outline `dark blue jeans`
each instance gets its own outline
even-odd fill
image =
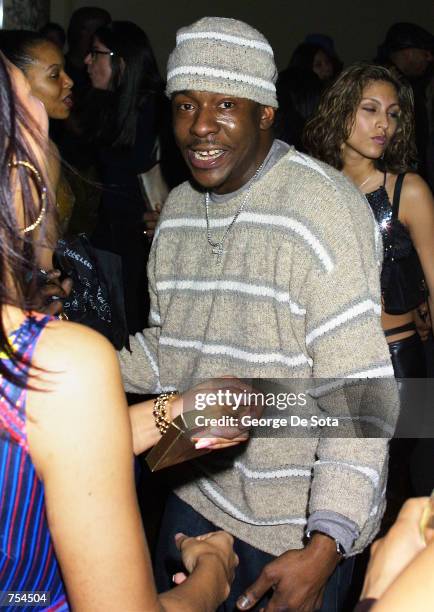
[[[163,592],[173,587],[172,576],[178,571],[182,571],[182,563],[174,542],[174,535],[179,532],[194,536],[219,529],[172,493],[168,500],[163,518],[157,546],[155,574],[158,592]],[[257,578],[265,565],[276,557],[257,549],[235,537],[234,547],[240,561],[230,593],[225,603],[219,608],[219,612],[234,612],[236,608],[236,602],[238,598]],[[325,592],[321,612],[340,612],[343,608],[346,595],[351,582],[354,560],[350,558],[340,563],[328,581]],[[256,610],[265,605],[271,596],[272,592],[257,603]]]

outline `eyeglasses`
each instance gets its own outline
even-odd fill
[[[114,52],[110,51],[103,51],[93,48],[90,51],[91,60],[94,61],[96,60],[98,55],[103,55],[114,56],[115,54]]]

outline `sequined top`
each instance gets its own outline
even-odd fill
[[[390,277],[390,269],[393,258],[400,259],[407,257],[411,252],[414,247],[408,230],[397,218],[393,218],[393,208],[385,188],[384,184],[376,190],[370,193],[365,194],[378,224],[383,240],[383,247],[384,251],[383,264],[381,275],[381,288],[383,292],[387,289]]]

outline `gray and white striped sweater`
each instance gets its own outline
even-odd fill
[[[119,355],[127,391],[155,393],[168,388],[187,389],[195,380],[225,374],[256,378],[281,378],[394,376],[380,322],[380,288],[381,242],[370,209],[362,195],[341,173],[292,149],[253,184],[248,203],[227,238],[222,262],[218,265],[207,241],[203,194],[186,182],[171,192],[162,214],[151,252],[148,269],[151,298],[151,327],[130,338],[132,353],[124,350]],[[291,548],[302,548],[305,529],[320,529],[337,535],[348,551],[357,535],[352,554],[363,549],[376,533],[383,510],[386,473],[387,443],[384,439],[253,439],[233,457],[213,454],[184,468],[195,473],[191,481],[176,488],[176,493],[209,520],[256,547],[276,556]],[[244,192],[225,202],[211,203],[211,230],[213,239],[218,242],[244,196]]]

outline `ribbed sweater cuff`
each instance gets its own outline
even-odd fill
[[[331,511],[323,510],[313,512],[308,518],[307,527],[307,532],[319,531],[329,536],[337,541],[342,546],[346,553],[350,551],[354,542],[359,537],[359,528],[354,522],[340,514]]]

